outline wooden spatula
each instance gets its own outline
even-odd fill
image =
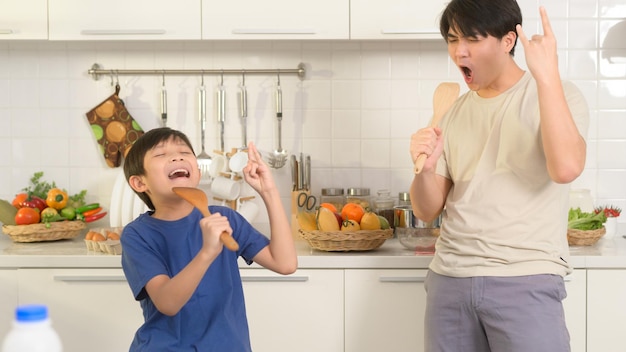
[[[198,209],[206,217],[212,215],[208,209],[208,199],[205,193],[201,190],[196,188],[188,187],[173,187],[172,191]],[[221,242],[229,249],[233,251],[238,250],[239,246],[237,242],[228,233],[224,231],[220,236]]]
[[[458,83],[448,82],[440,83],[434,92],[433,101],[433,116],[430,123],[430,127],[435,127],[451,106],[458,97],[460,91],[460,87]],[[415,175],[421,172],[427,156],[426,154],[420,154],[416,160],[414,166]]]

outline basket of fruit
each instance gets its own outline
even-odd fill
[[[605,212],[583,212],[579,207],[574,209],[570,209],[568,215],[568,223],[567,236],[568,244],[572,246],[590,246],[594,244],[604,236],[606,232],[604,225],[607,218]]]
[[[98,203],[85,204],[86,190],[74,195],[69,195],[67,191],[56,186],[55,182],[49,183],[41,180],[44,172],[36,172],[30,181],[31,185],[17,194],[11,203],[5,200],[0,200],[0,220],[3,224],[2,231],[15,242],[34,242],[51,241],[74,238],[86,228],[86,223],[101,219],[107,214]]]
[[[393,231],[385,218],[367,210],[357,203],[348,203],[339,211],[331,204],[323,203],[313,212],[298,212],[297,217],[300,227],[299,234],[312,248],[324,251],[365,251],[379,248],[385,241],[393,236]]]

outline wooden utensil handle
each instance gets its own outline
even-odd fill
[[[232,251],[235,251],[239,249],[239,245],[238,244],[234,239],[228,232],[225,231],[221,233],[220,238],[221,242],[223,243],[225,247]]]
[[[421,173],[422,170],[425,162],[427,158],[427,155],[425,154],[420,154],[415,161],[414,166],[414,170],[415,174],[417,174]]]

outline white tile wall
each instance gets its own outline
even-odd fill
[[[96,62],[108,69],[206,68],[211,69],[295,68],[300,61],[308,64],[307,78],[302,81],[293,76],[281,75],[284,96],[283,145],[290,153],[309,153],[313,161],[313,191],[317,194],[322,187],[370,187],[373,192],[386,187],[394,194],[408,189],[412,176],[408,147],[409,135],[430,120],[433,88],[443,80],[462,81],[448,58],[443,42],[381,41],[322,42],[318,41],[228,41],[221,42],[0,42],[0,198],[10,199],[27,184],[29,177],[36,171],[44,171],[47,178],[74,193],[87,188],[90,200],[108,204],[117,169],[107,169],[101,157],[84,113],[114,92],[109,76],[95,81],[86,72]],[[591,189],[597,204],[611,203],[626,209],[626,63],[609,63],[600,48],[608,30],[626,17],[626,7],[621,0],[580,0],[520,1],[525,17],[525,31],[531,35],[540,29],[537,9],[538,3],[545,3],[557,35],[562,77],[575,81],[588,99],[592,120],[588,138],[588,157],[586,170],[572,186]],[[273,91],[277,77],[248,75],[246,79],[250,99],[248,137],[264,150],[274,149]],[[195,93],[200,85],[200,76],[166,76],[170,125],[187,133],[198,149],[200,145]],[[158,127],[160,76],[119,76],[121,95],[130,111],[144,129]],[[224,76],[227,93],[226,147],[238,147],[241,143],[240,124],[237,118],[236,95],[242,77]],[[289,168],[275,171],[287,207],[290,188]],[[217,147],[217,125],[212,117],[206,142],[210,151]],[[211,93],[220,81],[218,76],[204,76]],[[518,46],[517,57],[524,67],[523,50]],[[211,98],[209,110],[215,116]]]

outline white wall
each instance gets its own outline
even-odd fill
[[[96,81],[86,73],[94,62],[106,69],[220,69],[295,68],[301,61],[309,65],[308,77],[302,81],[294,76],[280,75],[284,98],[283,145],[290,153],[310,153],[313,161],[313,193],[324,187],[369,187],[375,195],[376,189],[389,188],[394,195],[408,189],[412,175],[408,147],[409,135],[430,120],[433,88],[443,80],[462,82],[456,68],[449,62],[443,42],[391,41],[368,42],[354,41],[326,42],[322,41],[142,42],[10,42],[0,42],[0,198],[9,200],[28,183],[29,177],[36,171],[44,171],[46,180],[53,180],[72,193],[87,188],[90,200],[108,204],[118,169],[110,169],[104,164],[84,114],[113,92],[109,76]],[[560,0],[545,2],[558,40],[560,67],[563,78],[572,80],[583,90],[591,110],[587,165],[574,187],[591,189],[597,204],[611,203],[626,209],[626,63],[611,63],[603,57],[600,48],[609,28],[626,17],[626,6],[622,0]],[[274,118],[273,93],[277,77],[248,75],[249,117],[248,138],[266,151],[274,148]],[[164,77],[169,99],[169,126],[185,131],[199,150],[199,124],[197,118],[196,93],[200,83],[200,76],[168,76]],[[131,113],[145,130],[159,126],[159,93],[162,76],[119,76],[121,95]],[[241,146],[240,124],[237,115],[236,93],[242,77],[224,76],[227,98],[227,149]],[[537,1],[522,1],[527,35],[538,32]],[[275,170],[287,208],[291,184],[289,167]],[[209,131],[206,143],[209,150],[217,148],[214,100],[210,99]],[[221,77],[208,74],[205,79],[209,94],[213,93]],[[524,68],[523,49],[518,45],[516,56]]]

